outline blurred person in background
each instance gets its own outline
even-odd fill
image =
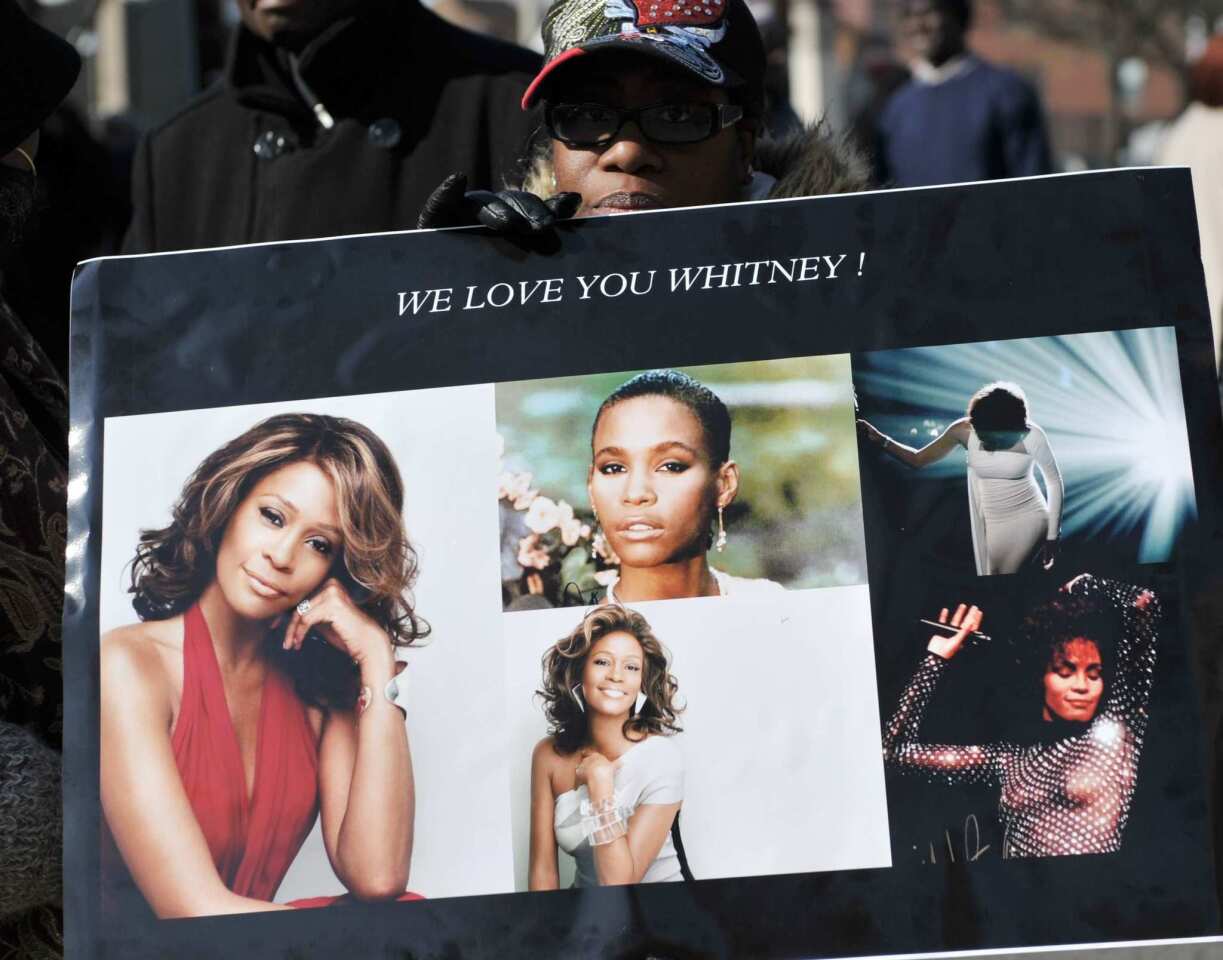
[[[911,79],[911,72],[898,56],[890,34],[878,29],[864,36],[857,48],[853,65],[847,78],[845,97],[850,123],[850,133],[853,143],[866,155],[873,157],[877,140],[877,126],[880,115],[895,92]]]
[[[5,482],[0,499],[0,732],[0,944],[16,944],[21,956],[53,956],[59,938],[57,920],[41,907],[61,902],[61,823],[59,746],[62,733],[61,623],[66,525],[67,398],[64,383],[23,323],[3,299],[0,274],[0,414]],[[80,69],[80,60],[72,46],[32,22],[11,0],[0,0],[0,270],[13,257],[38,208],[37,162],[40,126],[72,88]]]
[[[145,137],[133,169],[133,218],[123,250],[134,253],[411,228],[428,194],[448,172],[462,168],[478,187],[497,187],[511,170],[536,119],[515,109],[539,59],[530,51],[467,32],[440,19],[415,0],[238,0],[240,17],[222,80]]]
[[[1223,332],[1223,35],[1216,35],[1210,41],[1204,53],[1190,69],[1190,105],[1172,125],[1158,154],[1158,162],[1173,165],[1186,165],[1191,167],[1202,258],[1217,358],[1220,352],[1220,339]]]
[[[101,141],[94,136],[84,115],[68,100],[59,106],[41,125],[37,159],[39,192],[38,214],[6,268],[5,298],[20,316],[61,375],[67,376],[70,299],[70,284],[77,262],[117,252],[130,217],[128,172],[134,143],[113,135],[125,131],[119,118],[111,118]]]
[[[546,63],[522,99],[523,111],[543,101],[545,119],[526,158],[527,174],[520,190],[465,192],[461,175],[451,176],[434,193],[420,216],[420,227],[451,227],[479,222],[504,233],[546,232],[557,219],[642,210],[861,191],[870,185],[865,162],[844,142],[834,141],[822,123],[775,141],[762,135],[766,112],[766,54],[760,32],[744,0],[710,0],[706,6],[675,0],[637,6],[629,0],[556,0],[542,25]]]
[[[1046,174],[1053,170],[1041,105],[1033,87],[1015,73],[989,64],[967,49],[965,37],[972,20],[972,0],[899,0],[901,36],[912,57],[912,79],[897,91],[878,116],[876,134],[875,174],[879,183],[899,187],[988,180]]]
[[[789,37],[786,24],[771,0],[749,0],[748,6],[759,28],[764,45],[766,58],[765,86],[766,102],[765,114],[762,121],[762,133],[774,138],[782,138],[801,130],[802,122],[793,108],[789,96],[788,46]]]

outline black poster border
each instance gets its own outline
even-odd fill
[[[369,237],[88,262],[78,269],[73,296],[71,474],[89,481],[69,505],[70,549],[64,640],[69,694],[65,699],[65,914],[69,956],[644,956],[648,948],[681,956],[814,957],[1200,936],[1220,932],[1213,868],[1200,853],[1208,827],[1184,831],[1167,856],[1180,864],[1179,885],[1172,890],[1151,879],[1154,866],[1117,855],[854,871],[533,894],[512,894],[272,915],[135,923],[110,940],[101,939],[97,902],[99,849],[97,644],[104,419],[120,415],[673,365],[687,365],[1175,325],[1198,501],[1198,521],[1167,573],[1180,579],[1184,606],[1176,615],[1194,665],[1202,723],[1193,753],[1210,763],[1203,731],[1216,732],[1223,709],[1209,681],[1217,665],[1198,600],[1221,581],[1223,432],[1187,170],[1147,170],[1084,174],[1023,181],[661,213],[565,226],[559,250],[545,256],[475,230]],[[571,304],[541,319],[540,308],[397,318],[394,292],[427,287],[436,264],[453,264],[454,284],[575,275],[603,263],[650,263],[659,268],[721,262],[725,244],[768,258],[847,253],[843,279],[646,297],[605,310]],[[852,276],[860,250],[866,254],[862,277]],[[609,315],[623,328],[609,335]]]

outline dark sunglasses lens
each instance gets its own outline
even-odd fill
[[[642,111],[640,120],[643,134],[651,140],[667,143],[694,143],[708,138],[714,134],[714,109],[708,105],[692,104],[669,104],[655,107]]]
[[[619,124],[619,113],[615,109],[595,104],[585,104],[573,105],[562,104],[553,108],[551,115],[552,132],[559,140],[577,144],[592,145],[600,143],[613,137]]]

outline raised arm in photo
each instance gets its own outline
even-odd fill
[[[1159,599],[1150,589],[1088,574],[1080,574],[1061,588],[1073,596],[1089,597],[1111,607],[1120,616],[1120,628],[1115,639],[1113,658],[1114,666],[1099,714],[1123,721],[1139,734],[1146,728],[1147,708],[1153,681],[1162,611]]]
[[[938,619],[959,629],[951,636],[936,634],[929,639],[927,654],[902,693],[896,710],[884,729],[883,744],[885,761],[902,771],[932,775],[947,783],[986,783],[999,781],[1002,758],[1010,749],[1002,745],[953,745],[925,743],[920,740],[920,729],[935,689],[953,657],[960,651],[968,634],[978,629],[983,619],[980,609],[960,604],[952,616],[945,608]]]
[[[883,452],[912,468],[921,468],[945,458],[958,446],[966,446],[970,428],[969,421],[966,417],[954,422],[934,440],[920,448],[915,448],[899,442],[880,431],[866,420],[860,418],[857,422],[859,434],[869,443],[877,447]]]

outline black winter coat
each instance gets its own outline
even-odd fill
[[[135,253],[415,228],[419,211],[430,192],[451,172],[466,172],[472,188],[498,188],[511,173],[537,118],[520,110],[519,100],[541,61],[535,53],[454,27],[411,0],[371,0],[358,15],[334,23],[300,53],[297,72],[307,91],[301,91],[292,75],[288,55],[241,27],[237,32],[223,80],[144,138],[133,169],[133,217],[123,252]],[[308,101],[312,95],[335,125],[327,130]]]

